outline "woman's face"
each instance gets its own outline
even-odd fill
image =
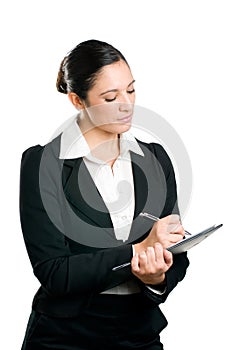
[[[134,79],[128,65],[122,60],[117,62],[103,67],[97,77],[92,88],[88,91],[87,98],[85,102],[85,112],[86,116],[93,127],[96,127],[104,131],[116,134],[122,133],[130,129],[131,125],[135,100]]]

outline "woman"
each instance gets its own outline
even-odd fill
[[[184,238],[184,230],[180,223],[174,173],[169,157],[161,146],[153,143],[149,144],[136,140],[128,130],[131,126],[135,99],[134,79],[127,61],[121,53],[109,44],[95,40],[89,40],[76,46],[62,61],[57,80],[57,91],[68,95],[70,101],[79,112],[75,118],[60,135],[45,146],[38,145],[30,148],[23,153],[21,168],[20,197],[20,209],[22,229],[26,246],[34,273],[42,285],[35,295],[22,349],[27,350],[60,349],[164,349],[160,339],[160,332],[168,324],[158,305],[165,301],[171,291],[184,277],[189,263],[185,253],[173,257],[165,248]],[[153,225],[139,215],[143,210],[160,217],[159,221]],[[126,262],[131,262],[130,266],[122,267]]]

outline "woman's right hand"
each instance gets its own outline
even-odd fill
[[[183,227],[180,221],[179,215],[173,214],[161,219],[154,224],[149,234],[146,239],[141,242],[134,245],[135,253],[139,253],[145,251],[149,247],[154,247],[155,243],[160,243],[163,248],[167,248],[173,244],[178,242],[184,238],[185,232]]]

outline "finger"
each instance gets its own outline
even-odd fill
[[[162,263],[164,262],[163,253],[163,247],[160,243],[156,243],[154,247],[155,255],[155,259],[156,263]]]
[[[148,247],[146,251],[147,257],[147,265],[150,269],[151,268],[155,266],[155,260],[156,260],[154,247]]]
[[[173,263],[173,257],[172,253],[165,249],[163,251],[164,260],[166,264],[166,265],[170,267]]]
[[[180,216],[177,214],[173,214],[169,215],[166,217],[160,220],[164,220],[166,223],[171,224],[179,224],[180,222]]]
[[[138,253],[136,253],[133,257],[131,261],[131,267],[133,271],[138,272],[140,270],[139,267],[139,260]]]
[[[182,240],[183,238],[184,237],[180,234],[178,234],[170,233],[168,237],[169,242],[172,244],[176,243]]]
[[[143,251],[144,252],[140,252],[139,255],[139,269],[142,270],[146,270],[147,262],[147,256],[145,252]]]
[[[181,234],[183,236],[185,233],[183,227],[180,223],[176,223],[178,224],[173,224],[168,226],[168,229],[170,233]]]

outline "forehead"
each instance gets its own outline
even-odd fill
[[[122,60],[119,61],[114,63],[103,67],[97,76],[93,89],[104,90],[109,88],[114,89],[124,89],[132,82],[133,78],[132,74],[128,65]]]

